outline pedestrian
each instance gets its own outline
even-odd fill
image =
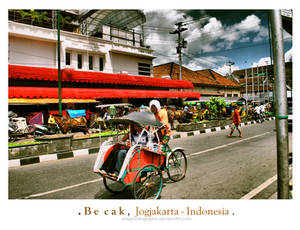
[[[260,112],[261,112],[260,106],[256,106],[254,109],[255,119],[256,122],[260,122],[261,120],[261,116]]]
[[[166,110],[165,109],[161,109],[160,102],[157,100],[152,100],[149,105],[151,112],[156,116],[154,117],[165,125],[165,130],[164,135],[170,138],[171,132],[171,127],[168,120],[168,115]]]
[[[241,120],[239,112],[237,109],[237,105],[234,105],[233,108],[234,109],[233,114],[233,124],[231,126],[231,131],[229,135],[228,133],[228,137],[231,137],[235,129],[237,129],[239,133],[239,137],[242,137],[241,124]]]

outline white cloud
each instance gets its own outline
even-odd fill
[[[270,65],[271,60],[270,57],[264,57],[262,58],[257,62],[252,63],[252,67],[262,66],[269,65]]]
[[[261,20],[256,16],[254,15],[250,15],[249,17],[248,15],[246,19],[241,21],[241,22],[234,25],[233,28],[237,31],[247,32],[252,31],[259,31],[260,29],[260,24]]]
[[[252,63],[251,67],[255,67],[260,66],[270,65],[271,61],[270,57],[264,57],[260,59],[258,60],[260,61]],[[285,60],[285,62],[288,62],[293,60],[292,52],[292,48],[286,52],[284,56]]]
[[[293,60],[293,53],[292,48],[286,52],[285,55],[285,62],[289,62]]]
[[[214,71],[224,76],[228,75],[230,72],[230,67],[226,65],[226,62],[223,66],[212,70],[214,70]],[[235,65],[232,65],[231,68],[231,73],[236,70],[239,70],[239,67]]]
[[[196,71],[194,70],[198,70],[207,69],[208,67],[206,66],[210,66],[210,68],[217,68],[219,62],[223,62],[224,63],[228,61],[228,58],[223,56],[208,56],[206,57],[194,58],[188,62],[185,66],[190,69]]]
[[[257,42],[262,41],[268,39],[269,35],[268,33],[268,29],[269,28],[265,27],[262,26],[259,31],[253,39],[253,42]]]
[[[145,33],[145,41],[146,45],[150,45],[154,51],[154,55],[158,57],[154,59],[153,64],[156,65],[178,60],[176,52],[176,48],[177,44],[176,39],[178,38],[174,35],[171,35],[170,32],[175,29],[174,24],[180,21],[187,20],[184,14],[179,12],[175,10],[143,10],[146,16]]]
[[[210,68],[216,68],[217,61],[223,65],[226,61],[217,58],[210,62],[204,58],[195,58],[204,53],[211,53],[233,48],[235,43],[243,43],[251,41],[251,36],[256,35],[254,39],[256,41],[260,41],[268,36],[268,32],[266,28],[261,26],[261,21],[256,15],[250,15],[238,23],[228,26],[223,25],[221,21],[214,17],[205,20],[193,22],[184,26],[189,29],[181,34],[183,38],[188,41],[188,45],[184,52],[191,58],[183,58],[183,65],[193,69]],[[175,23],[182,21],[188,21],[193,19],[185,15],[182,11],[172,10],[144,10],[146,16],[147,22],[145,25],[146,44],[151,46],[154,51],[154,55],[158,57],[153,62],[155,65],[173,61],[174,62],[178,62],[178,56],[176,52],[177,42],[177,34],[169,34],[176,29]],[[217,68],[222,71],[229,67],[223,67]],[[232,66],[232,68],[237,68],[239,67]]]
[[[221,22],[219,21],[214,17],[209,19],[209,23],[206,24],[201,31],[201,32],[206,33],[210,33],[218,31],[222,31],[223,30],[223,26]]]

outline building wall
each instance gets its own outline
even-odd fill
[[[238,89],[230,88],[221,88],[206,86],[194,86],[193,92],[194,91],[196,91],[202,93],[220,93],[224,94],[224,97],[240,97],[240,91]]]
[[[131,75],[139,75],[138,70],[138,63],[144,63],[152,65],[152,60],[139,58],[138,57],[123,55],[125,54],[112,53],[111,55],[112,69],[113,73],[119,73],[122,71],[126,71]]]
[[[138,75],[138,64],[139,62],[151,64],[154,57],[152,54],[153,51],[147,48],[141,47],[137,47],[124,44],[116,44],[115,42],[102,39],[64,31],[61,31],[60,38],[61,43],[60,47],[61,57],[61,68],[69,68],[78,69],[77,60],[77,55],[82,54],[82,70],[95,71],[99,71],[99,57],[102,57],[104,66],[103,72],[110,73],[120,73],[120,71],[125,71],[129,74]],[[38,27],[33,26],[9,21],[8,29],[9,35],[9,64],[35,66],[53,68],[57,68],[57,31],[55,30]],[[71,53],[71,63],[69,67],[65,65],[66,52]],[[93,70],[89,70],[89,61],[88,56],[93,56]]]
[[[56,44],[52,42],[46,41],[35,40],[21,37],[9,36],[9,43],[8,56],[9,60],[8,60],[10,64],[19,65],[34,66],[45,67],[49,67],[51,68],[56,66]]]

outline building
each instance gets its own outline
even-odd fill
[[[182,66],[182,79],[190,81],[193,83],[194,87],[193,91],[199,92],[201,95],[201,100],[207,100],[211,96],[231,98],[234,97],[240,97],[240,85],[234,81],[230,80],[223,76],[210,69],[194,71]],[[168,63],[155,66],[153,68],[154,77],[159,78],[168,78],[176,80],[180,79],[180,74],[179,65],[173,62]],[[192,89],[184,89],[187,91]]]
[[[232,74],[237,78],[238,78],[241,85],[241,96],[250,101],[256,101],[264,103],[273,101],[273,92],[274,76],[273,65],[267,65],[245,69],[234,71]],[[292,96],[292,91],[293,87],[292,80],[292,62],[286,62],[285,65],[286,74],[286,78],[287,96],[291,98]],[[245,93],[247,89],[247,94]]]
[[[61,82],[61,100],[64,108],[71,106],[76,109],[86,108],[93,108],[99,100],[103,103],[126,102],[142,103],[153,98],[199,98],[200,94],[196,92],[169,91],[172,89],[193,89],[192,82],[164,79],[157,80],[153,78],[152,61],[155,57],[150,47],[144,44],[143,31],[143,23],[145,23],[145,15],[139,10],[64,10],[59,12],[55,10],[9,10],[8,33],[9,38],[8,51],[9,95],[9,109],[21,111],[58,109],[59,98],[58,83]],[[57,24],[58,15],[61,15],[61,24]],[[58,67],[60,66],[60,82],[58,78]]]

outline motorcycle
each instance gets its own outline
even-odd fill
[[[33,133],[34,129],[31,125],[27,125],[26,120],[24,117],[17,117],[17,114],[11,111],[9,111],[8,114],[8,133],[9,141],[14,141],[20,137],[22,137],[30,135]]]
[[[34,129],[34,137],[42,136],[47,135],[58,134],[62,134],[62,131],[60,127],[52,115],[51,114],[48,120],[48,125],[44,125],[36,124],[33,125]]]
[[[53,123],[55,124],[49,125],[50,126],[44,125],[34,124],[33,126],[34,130],[33,133],[34,137],[42,136],[46,135],[61,134],[62,134],[62,132],[60,128],[57,123]]]

